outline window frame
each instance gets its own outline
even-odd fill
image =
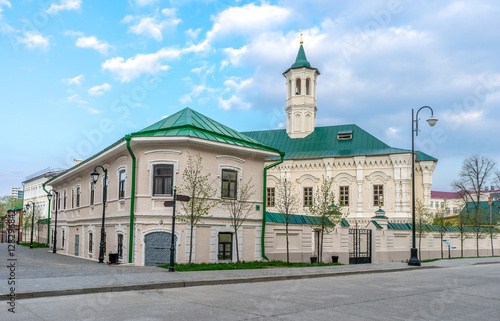
[[[123,260],[123,250],[124,234],[120,233],[118,233],[117,236],[117,250],[118,258],[119,260]],[[120,241],[121,238],[121,243]]]
[[[350,205],[350,192],[349,185],[343,185],[339,186],[339,201],[341,206],[349,207]]]
[[[275,199],[276,195],[275,191],[275,187],[267,187],[266,190],[266,206],[269,207],[275,207]]]
[[[82,186],[78,185],[76,187],[76,208],[79,208],[81,204],[81,187]]]
[[[96,185],[91,179],[90,184],[89,201],[90,206],[94,206],[95,204],[95,185]]]
[[[89,231],[88,234],[88,254],[91,255],[93,254],[93,231]]]
[[[312,205],[314,192],[313,191],[313,187],[303,187],[303,207],[309,207]]]
[[[152,169],[153,170],[152,177],[152,196],[172,196],[174,183],[175,169],[175,168],[174,164],[171,164],[162,163],[158,164],[153,164]],[[171,180],[170,193],[157,193],[156,188],[156,178],[158,177],[156,174],[156,169],[159,167],[166,167],[164,168],[170,167],[171,169],[171,177],[170,175]],[[160,177],[164,177],[168,178],[169,176],[167,175],[165,176],[158,176]],[[165,185],[164,186],[165,181],[163,181],[162,188],[162,190]],[[161,190],[164,192],[166,191]]]
[[[232,261],[233,255],[233,233],[229,232],[219,232],[218,237],[217,257],[219,261]],[[230,235],[230,242],[221,242],[220,237],[222,235]],[[228,253],[229,251],[229,259],[225,258],[225,254]],[[220,245],[224,245],[221,253],[220,246]],[[226,250],[226,245],[228,245],[229,243],[229,250]]]
[[[373,206],[379,206],[379,198],[380,196],[384,197],[384,185],[382,184],[374,184],[373,187]],[[383,199],[382,201],[382,207],[383,205]]]
[[[229,168],[222,168],[221,171],[221,198],[224,199],[237,199],[238,195],[238,177],[239,171],[235,169]],[[224,173],[227,172],[231,172],[235,174],[235,178],[234,180],[224,179]],[[235,186],[234,187],[234,195],[230,195],[231,193],[231,187],[230,182],[234,182]],[[224,192],[226,189],[224,186],[224,182],[229,182],[227,189],[226,193],[227,192],[228,196],[225,196]]]
[[[126,170],[124,169],[120,169],[118,172],[118,199],[124,199],[125,197],[125,190],[126,174]],[[122,173],[123,175],[123,180],[122,177]]]

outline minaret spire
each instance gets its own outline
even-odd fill
[[[303,41],[302,37],[303,33],[302,35],[302,29],[299,29],[301,37],[300,44],[303,45]]]

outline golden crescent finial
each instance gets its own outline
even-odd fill
[[[303,44],[302,33],[302,29],[299,29],[301,37],[300,44],[302,45]]]

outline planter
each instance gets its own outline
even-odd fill
[[[317,263],[318,258],[315,256],[311,256],[313,257],[310,257],[311,264],[316,263]]]
[[[340,257],[336,256],[332,256],[332,263],[338,263],[338,258]]]

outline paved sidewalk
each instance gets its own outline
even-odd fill
[[[406,264],[397,262],[369,264],[298,268],[278,268],[247,270],[204,271],[198,272],[178,272],[172,273],[164,269],[153,267],[110,266],[92,261],[59,254],[54,254],[45,249],[32,249],[20,247],[16,247],[16,251],[15,292],[17,299],[39,297],[104,292],[110,292],[209,285],[250,282],[276,281],[280,280],[306,278],[328,277],[364,273],[378,273],[419,269],[426,268],[449,268],[468,265],[481,264],[500,263],[500,257],[467,259],[443,260],[423,264],[419,267],[410,267]],[[0,268],[0,300],[7,300],[9,296],[9,287],[8,280],[10,272],[7,268],[7,248],[5,244],[0,244],[0,257],[4,258]]]

